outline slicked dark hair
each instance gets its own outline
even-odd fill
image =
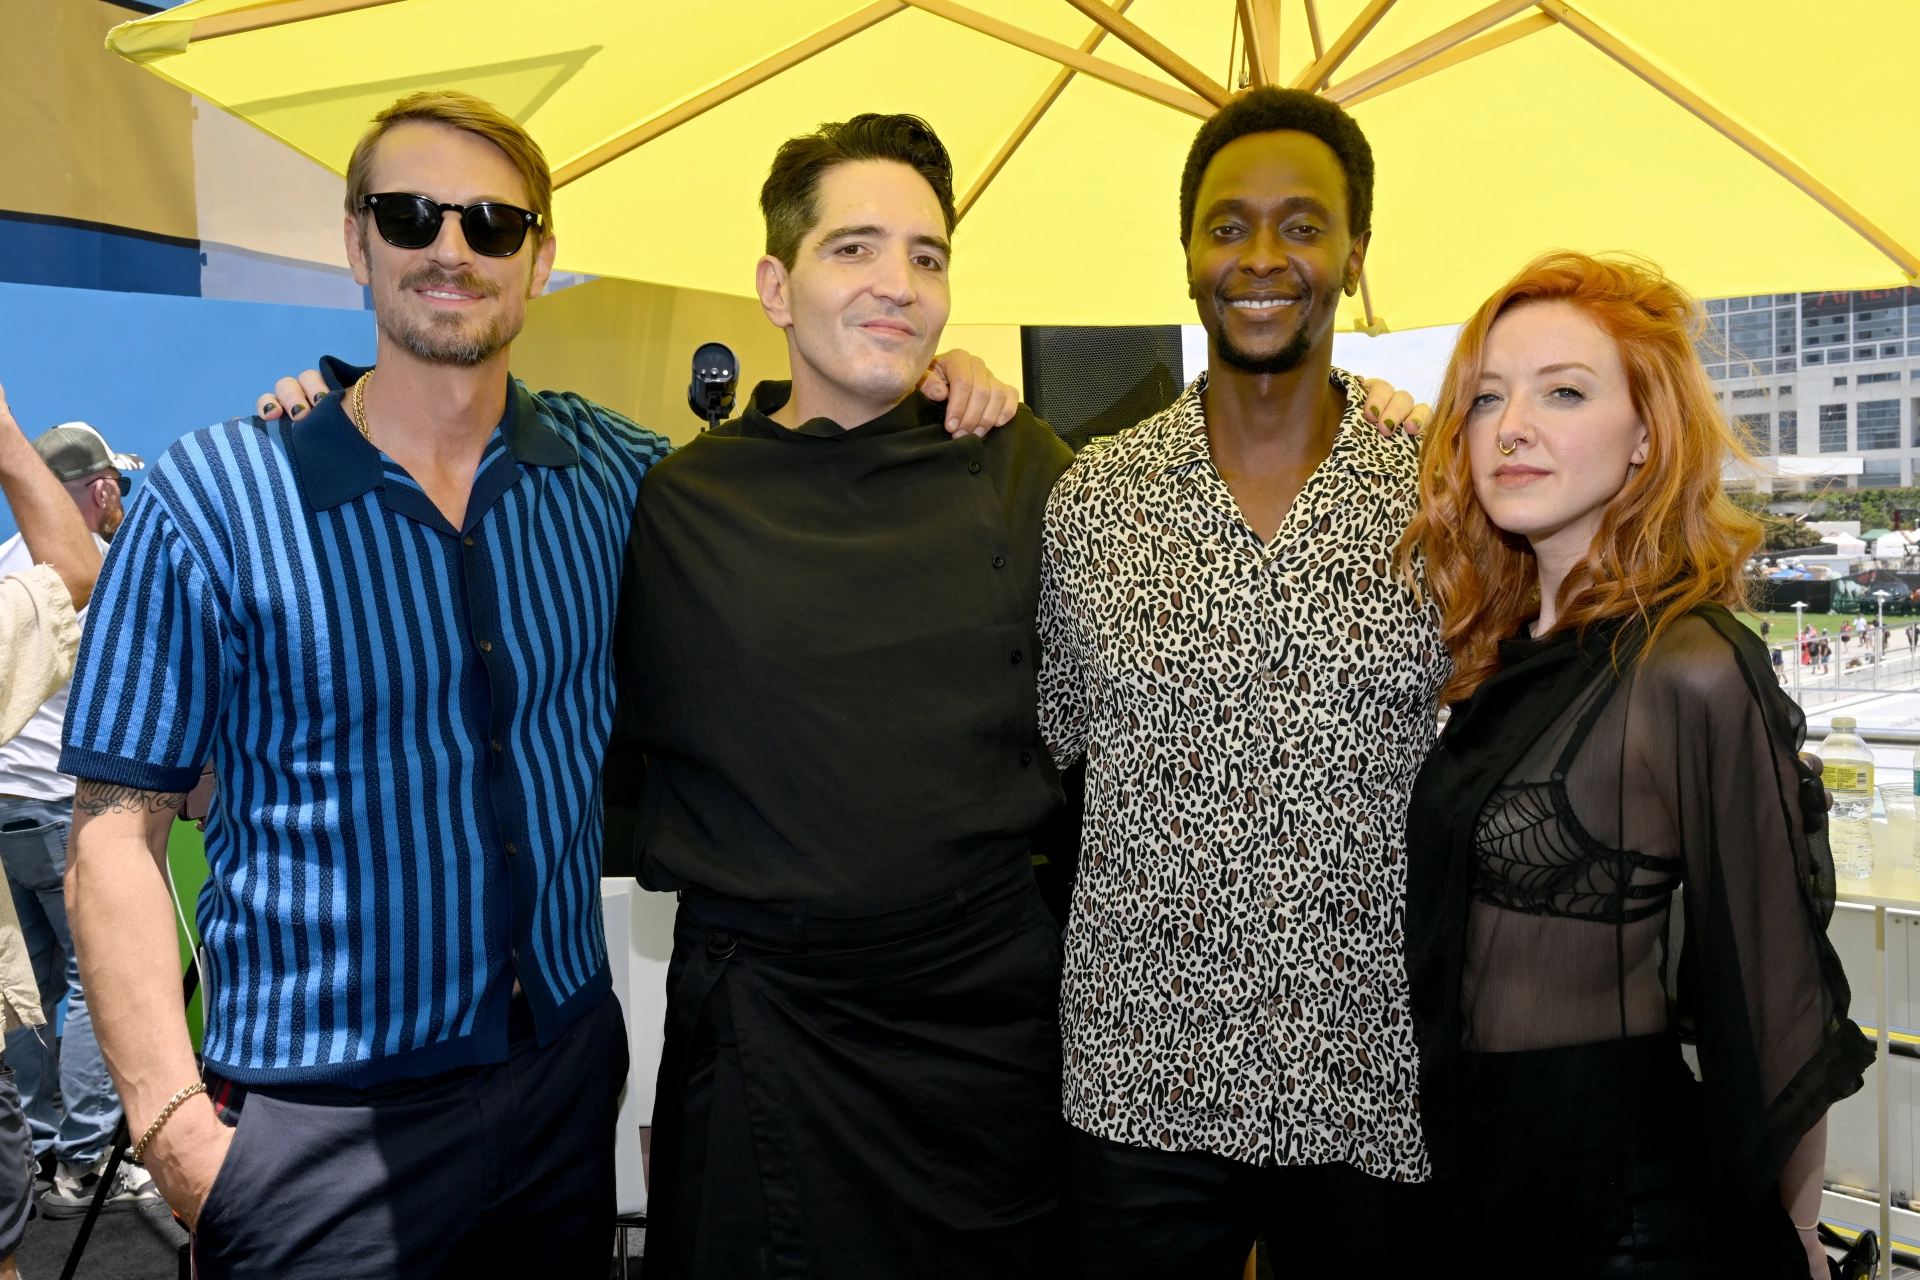
[[[1240,137],[1263,132],[1298,131],[1320,139],[1333,151],[1345,175],[1349,210],[1349,233],[1356,238],[1370,228],[1374,179],[1374,163],[1371,148],[1356,121],[1337,104],[1309,92],[1268,86],[1246,90],[1234,96],[1201,126],[1190,148],[1182,178],[1180,200],[1181,244],[1189,244],[1199,189],[1207,167],[1220,150]]]
[[[826,172],[841,164],[865,160],[890,160],[908,165],[921,175],[933,189],[943,214],[948,237],[958,222],[953,193],[953,167],[946,148],[927,121],[910,114],[863,113],[843,122],[823,124],[813,133],[789,139],[780,146],[759,197],[766,225],[766,253],[793,269],[803,238],[819,224],[816,191]]]

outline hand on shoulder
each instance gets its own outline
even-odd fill
[[[1383,436],[1392,436],[1399,430],[1410,436],[1419,436],[1431,418],[1432,410],[1428,404],[1415,402],[1410,393],[1396,389],[1382,378],[1363,379],[1367,394],[1362,413]]]

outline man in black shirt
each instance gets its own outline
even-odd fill
[[[768,317],[787,332],[793,383],[761,383],[743,415],[675,453],[649,474],[633,524],[616,651],[622,698],[608,775],[611,794],[635,777],[618,762],[648,757],[633,850],[643,884],[681,891],[651,1166],[649,1277],[1052,1275],[1060,1161],[1057,932],[1034,887],[1027,836],[1061,801],[1060,784],[1038,735],[1035,627],[1042,509],[1071,455],[1027,409],[985,438],[948,438],[939,408],[914,391],[946,321],[953,205],[948,155],[928,126],[909,116],[861,116],[783,145],[761,195],[769,236],[757,283]]]

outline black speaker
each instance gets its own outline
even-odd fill
[[[1069,326],[1026,326],[1021,329],[1025,402],[1076,452],[1090,440],[1118,433],[1169,407],[1183,390],[1181,333],[1179,325],[1115,327]]]

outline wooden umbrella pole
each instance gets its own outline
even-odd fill
[[[1326,90],[1326,96],[1348,108],[1399,89],[1426,77],[1484,54],[1532,34],[1555,28],[1557,24],[1544,13],[1536,12],[1507,23],[1488,33],[1463,42],[1446,51],[1426,59],[1368,88],[1357,90],[1350,89],[1350,80]]]
[[[193,42],[273,28],[318,18],[383,6],[400,0],[281,0],[277,3],[264,4],[195,19],[191,38]]]
[[[1894,261],[1909,279],[1920,277],[1920,254],[1902,244],[1784,152],[1749,127],[1663,70],[1594,19],[1561,0],[1537,0],[1540,9],[1790,182]]]
[[[1213,103],[1186,90],[1122,66],[1100,59],[991,15],[968,8],[951,0],[908,0],[916,8],[1060,64],[1127,91],[1202,119],[1210,118],[1216,108]]]
[[[1536,8],[1537,0],[1497,0],[1485,8],[1326,90],[1326,96],[1338,102],[1343,102],[1440,56],[1516,15]]]
[[[1370,0],[1367,4],[1325,52],[1293,81],[1292,88],[1314,91],[1319,90],[1393,5],[1394,0]]]
[[[1022,145],[1077,73],[1072,68],[1062,68],[1023,117],[958,202],[956,209],[956,221],[964,219],[1017,150]],[[1082,52],[1091,54],[1108,34],[1106,27],[1096,26],[1079,46]],[[1119,0],[1114,6],[1116,12],[1124,12],[1134,0]]]
[[[559,189],[689,121],[884,20],[906,10],[906,0],[878,1],[774,54],[754,66],[641,123],[558,167],[553,174],[553,188]]]
[[[1308,26],[1311,45],[1316,62],[1324,56],[1325,52],[1319,21],[1316,0],[1303,0]]]
[[[1265,86],[1280,83],[1278,68],[1279,0],[1236,0],[1238,27],[1246,52],[1250,83],[1255,86]]]
[[[1217,107],[1224,104],[1229,91],[1146,31],[1100,0],[1066,0],[1073,6],[1167,74]]]

